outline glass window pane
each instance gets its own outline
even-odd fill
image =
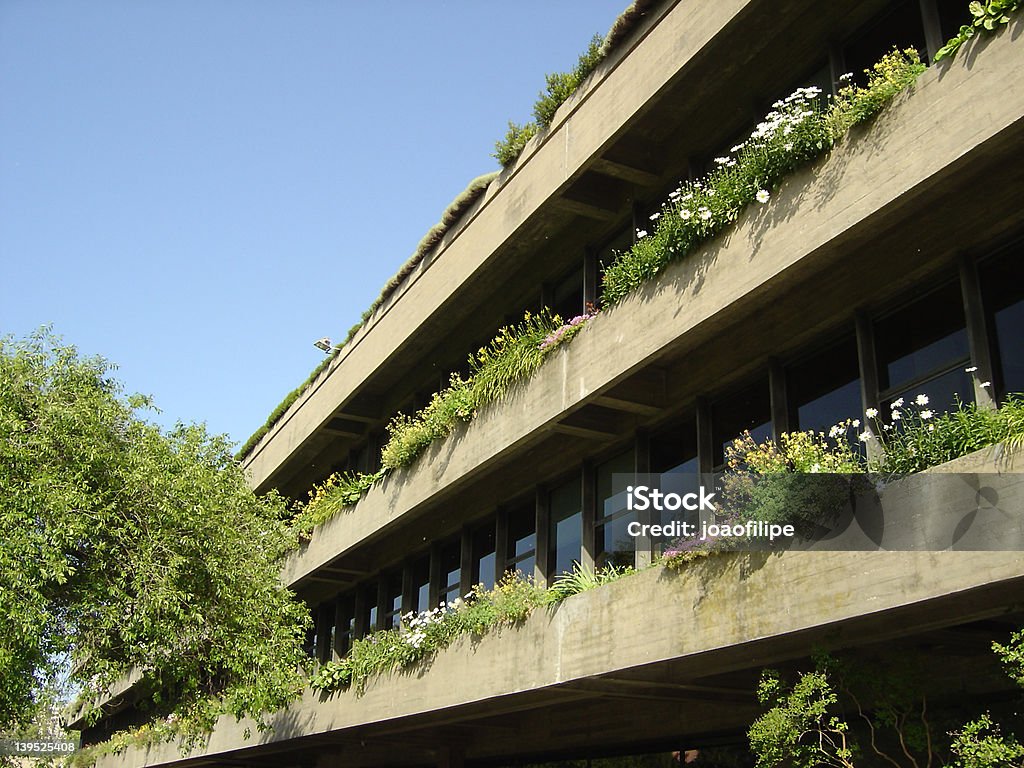
[[[508,550],[506,554],[506,560],[510,563],[524,557],[533,555],[536,547],[536,513],[533,505],[525,505],[512,510],[508,514]]]
[[[767,378],[763,378],[752,386],[732,396],[722,399],[712,405],[712,429],[715,454],[714,465],[718,469],[725,464],[725,448],[747,429],[758,443],[770,437],[772,428],[770,396]]]
[[[450,602],[460,596],[460,583],[462,579],[462,543],[457,539],[441,548],[441,600]]]
[[[636,519],[636,513],[626,510],[626,489],[635,479],[635,455],[633,450],[629,450],[598,466],[595,472],[597,511],[597,526],[595,530],[596,566],[603,567],[608,564],[623,565],[633,565],[635,549],[632,538],[626,532],[625,527],[628,522]]]
[[[988,314],[988,330],[993,336],[997,385],[1001,388],[999,394],[1004,400],[1007,393],[1024,393],[1024,282],[1021,264],[1024,257],[1024,244],[1018,244],[995,259],[985,262],[979,266],[979,270],[984,304]]]
[[[474,571],[472,575],[472,580],[474,584],[482,583],[487,589],[494,586],[495,556],[495,525],[492,520],[490,523],[475,531],[473,537],[473,555]]]
[[[430,609],[429,601],[430,591],[430,568],[429,555],[418,559],[413,566],[413,581],[414,601],[413,610],[420,612]]]
[[[626,509],[626,487],[632,484],[635,468],[635,458],[633,450],[629,450],[598,466],[595,473],[596,479],[597,517],[599,521],[612,516]]]
[[[882,390],[902,390],[913,386],[915,380],[944,373],[951,368],[965,364],[968,357],[968,345],[960,287],[958,281],[946,285],[899,311],[875,323],[875,341],[879,365],[880,386]]]
[[[927,408],[937,414],[956,409],[958,401],[962,403],[974,403],[973,384],[970,374],[966,373],[962,367],[958,367],[940,376],[933,378],[922,384],[898,393],[883,403],[883,414],[888,415],[890,411],[889,405],[896,399],[903,398],[905,407],[910,408],[918,394],[925,394],[928,398]]]
[[[549,495],[550,513],[550,556],[549,560],[550,574],[555,576],[564,572],[571,572],[574,564],[578,563],[581,556],[582,540],[581,488],[579,479],[577,478],[553,490]]]
[[[793,428],[803,431],[810,430],[827,433],[832,426],[847,419],[862,419],[858,357],[855,338],[851,336],[841,342],[807,360],[788,367],[786,373],[787,394]]]

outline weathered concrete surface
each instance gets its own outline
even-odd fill
[[[769,285],[783,292],[788,281],[804,277],[820,258],[839,247],[850,234],[887,209],[911,206],[917,191],[955,178],[957,164],[973,151],[1020,124],[1024,109],[1024,47],[1005,33],[972,48],[968,66],[959,61],[946,68],[934,68],[923,75],[912,93],[899,98],[865,131],[840,145],[825,161],[792,177],[766,206],[742,218],[727,237],[717,239],[694,256],[669,268],[662,276],[617,307],[594,319],[571,345],[556,352],[527,384],[480,414],[473,423],[430,449],[410,469],[398,471],[381,485],[372,489],[354,509],[342,512],[315,532],[311,542],[285,564],[284,580],[292,585],[409,513],[422,507],[441,491],[466,484],[492,464],[508,458],[533,437],[631,373],[638,370],[745,299]]]
[[[221,719],[206,749],[189,756],[245,759],[258,754],[260,745],[281,745],[289,740],[388,723],[393,731],[406,718],[425,716],[443,718],[458,706],[468,720],[486,715],[491,707],[506,706],[518,693],[542,691],[555,695],[563,686],[621,671],[670,663],[674,680],[686,680],[805,655],[827,633],[845,632],[846,643],[867,643],[995,614],[1024,595],[1024,553],[917,552],[913,553],[796,552],[779,555],[726,555],[699,562],[677,576],[658,567],[568,599],[555,610],[537,610],[522,626],[491,634],[477,641],[462,641],[437,655],[427,670],[393,675],[371,682],[362,697],[345,691],[323,701],[309,692],[295,706],[273,718],[274,733],[257,734],[251,723]],[[180,761],[176,746],[165,746],[101,761],[100,765],[156,766]],[[523,750],[542,748],[523,733],[520,738]],[[254,732],[249,740],[242,738],[246,727]]]
[[[307,393],[300,397],[254,449],[245,463],[254,487],[259,488],[318,429],[370,374],[384,363],[472,274],[479,270],[537,209],[546,204],[566,182],[579,169],[692,58],[753,0],[729,0],[707,6],[677,3],[646,36],[641,46],[624,58],[625,50],[601,66],[608,74],[591,79],[589,87],[564,106],[543,142],[535,142],[509,175],[492,184],[468,223],[458,226],[446,239],[442,253],[429,260],[430,269],[421,268],[372,324],[360,331],[332,365],[330,375],[321,375]]]

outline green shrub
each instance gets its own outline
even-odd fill
[[[503,167],[507,167],[516,161],[530,139],[537,134],[538,130],[536,123],[530,122],[521,125],[509,120],[507,134],[500,140],[495,143],[495,151],[492,156],[496,158]]]
[[[533,108],[533,114],[538,124],[545,128],[550,125],[558,108],[568,99],[598,65],[603,57],[601,49],[603,37],[596,34],[591,40],[585,52],[580,55],[576,64],[568,73],[555,73],[546,75],[546,88],[540,94]]]
[[[400,413],[394,417],[388,425],[389,440],[382,450],[382,466],[388,470],[408,465],[433,441],[447,436],[459,422],[469,421],[474,415],[477,405],[476,397],[470,383],[457,374],[452,374],[448,388],[433,395],[429,404],[414,415],[410,416]]]
[[[309,493],[309,500],[295,517],[292,522],[293,529],[299,534],[308,536],[314,528],[332,517],[343,508],[355,505],[371,486],[384,477],[386,473],[382,470],[374,474],[368,474],[347,472],[333,474],[322,483],[315,486]]]
[[[606,267],[602,286],[602,303],[611,307],[662,271],[672,261],[681,259],[702,243],[718,234],[738,218],[741,211],[752,202],[767,203],[773,187],[786,175],[827,151],[851,126],[876,114],[896,93],[913,83],[924,68],[914,50],[889,53],[869,71],[867,87],[845,86],[827,110],[821,109],[820,88],[801,88],[777,103],[748,139],[716,160],[717,166],[702,179],[680,185],[651,218],[650,232],[639,230],[637,242]]]
[[[938,415],[932,413],[926,397],[920,394],[912,403],[905,405],[902,398],[894,402],[887,421],[876,416],[866,432],[876,434],[881,440],[884,452],[883,458],[872,468],[894,474],[909,474],[938,465],[998,443],[1005,443],[1014,448],[1024,444],[1024,396],[1014,393],[997,411],[959,402],[954,410]]]

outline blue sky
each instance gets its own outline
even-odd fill
[[[323,357],[311,342],[324,335],[340,340],[452,199],[472,177],[498,168],[491,154],[509,119],[525,121],[549,71],[569,69],[594,33],[604,34],[628,0],[527,0],[512,4],[485,1],[360,3],[343,0],[218,0],[214,2],[0,0],[0,333],[21,337],[45,323],[84,353],[102,355],[118,365],[117,375],[128,391],[151,394],[162,411],[157,422],[199,421],[241,443]]]

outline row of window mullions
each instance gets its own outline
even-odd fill
[[[970,352],[883,391],[879,389],[880,362],[874,340],[875,321],[865,311],[855,314],[855,334],[862,408],[876,408],[891,398],[973,363],[976,403],[983,404],[982,395],[995,402],[991,386],[981,387],[993,378],[995,333],[986,325],[986,310],[975,261],[964,257],[959,260],[959,276]],[[387,603],[389,577],[379,574],[375,591],[370,583],[355,590],[354,622],[350,622],[340,600],[333,604],[334,614],[322,605],[308,640],[309,648],[322,658],[331,645],[337,654],[352,636],[362,636],[373,629],[382,627],[395,615],[394,606]],[[547,584],[551,575],[551,519],[550,488],[542,485],[535,488],[533,550],[510,555],[509,511],[501,507],[494,516],[494,575],[496,582],[509,568],[533,558],[535,579],[541,584]],[[630,513],[623,509],[606,516],[600,514],[594,463],[589,461],[582,466],[576,481],[582,483],[580,563],[592,567],[602,554],[596,550],[598,529]],[[714,460],[715,436],[710,399],[701,397],[696,400],[695,411],[698,471],[706,475]],[[775,361],[769,361],[770,415],[776,437],[790,414],[785,382],[788,368]],[[460,578],[458,585],[463,595],[471,588],[478,562],[489,553],[475,551],[474,532],[481,528],[465,526],[459,534]],[[440,542],[431,543],[429,561],[430,605],[439,604],[442,590],[450,591],[456,583],[442,585],[442,549],[454,545],[451,539],[446,546]],[[633,441],[635,472],[650,472],[650,439],[639,429]],[[417,587],[412,571],[418,559],[403,564],[402,611],[410,610],[416,602]],[[649,546],[639,546],[636,552],[637,565],[650,558]],[[370,600],[375,607],[376,627],[368,626]]]

